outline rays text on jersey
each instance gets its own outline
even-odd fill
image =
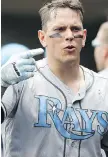
[[[83,140],[89,138],[94,135],[96,131],[100,134],[102,135],[107,131],[108,121],[108,113],[104,111],[102,111],[90,110],[88,114],[88,109],[84,109],[78,108],[68,107],[64,110],[62,109],[62,105],[59,99],[54,98],[41,95],[39,96],[35,96],[35,98],[39,100],[39,104],[38,119],[37,119],[35,124],[33,125],[36,127],[45,127],[49,128],[51,127],[51,123],[50,125],[47,121],[48,114],[49,115],[53,122],[58,132],[64,137],[69,139],[78,140]],[[97,124],[96,125],[94,130],[93,125],[96,120],[97,122]],[[60,114],[62,111],[63,115],[61,118]],[[48,106],[50,106],[50,110],[49,108]]]

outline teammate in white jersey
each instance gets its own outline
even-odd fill
[[[102,24],[101,25],[97,34],[96,38],[92,41],[92,45],[94,48],[94,55],[96,63],[97,70],[101,72],[99,73],[102,74],[104,76],[108,77],[108,21],[106,22],[105,22]]]
[[[97,69],[99,72],[99,74],[104,75],[102,76],[108,77],[108,22],[104,22],[103,25],[102,23],[99,29],[96,37],[92,42],[92,46],[94,47],[94,56],[96,64]],[[102,153],[103,157],[105,156],[104,152],[102,150]]]
[[[87,31],[83,27],[83,9],[79,0],[56,0],[46,4],[40,9],[42,25],[42,30],[38,30],[38,36],[42,46],[46,48],[47,56],[45,59],[35,62],[31,59],[35,52],[29,51],[27,54],[12,58],[7,64],[2,67],[2,86],[7,87],[2,96],[2,101],[4,116],[4,121],[2,125],[3,151],[5,157],[101,157],[101,147],[105,152],[108,157],[108,91],[107,93],[108,85],[108,79],[107,79],[80,65],[80,51],[85,45]]]

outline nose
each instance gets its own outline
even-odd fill
[[[74,39],[74,35],[72,31],[69,29],[66,31],[66,35],[65,40],[68,41],[72,41]]]

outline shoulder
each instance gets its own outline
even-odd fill
[[[83,67],[83,68],[85,75],[89,75],[90,77],[94,78],[94,81],[100,80],[98,81],[103,81],[107,82],[108,80],[108,78],[106,76],[102,75],[99,73],[94,72],[94,71],[89,69],[85,67]]]
[[[95,90],[93,89],[100,90],[101,90],[105,92],[108,90],[108,78],[104,77],[104,76],[99,74],[99,73],[94,72],[94,71],[84,67],[82,67],[84,71],[84,74],[86,79],[85,79],[89,89]]]
[[[103,70],[100,72],[99,73],[100,75],[105,77],[108,78],[108,68],[104,70]]]

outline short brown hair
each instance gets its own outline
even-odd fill
[[[59,8],[69,8],[76,11],[80,13],[80,17],[82,22],[83,20],[83,16],[84,12],[83,7],[80,1],[78,0],[52,0],[52,1],[45,4],[43,6],[39,11],[39,12],[41,19],[42,25],[42,29],[45,29],[48,21],[50,18],[50,16],[51,12]]]

